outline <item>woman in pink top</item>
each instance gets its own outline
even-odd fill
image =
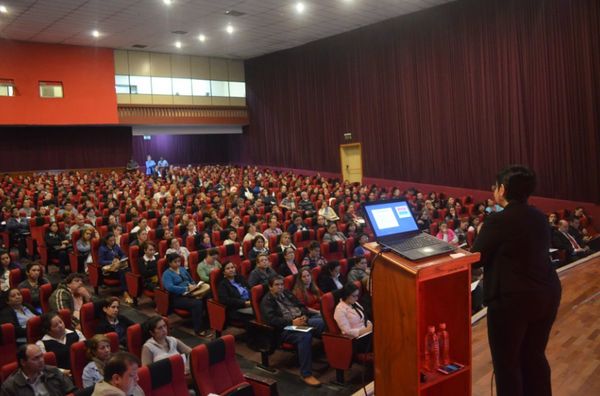
[[[334,318],[338,326],[343,334],[352,338],[356,338],[372,332],[372,324],[367,318],[365,314],[364,309],[358,302],[360,294],[358,287],[352,282],[346,284],[341,291],[341,298],[335,309]]]
[[[450,229],[449,229],[447,224],[446,223],[442,223],[439,227],[439,231],[437,235],[437,238],[446,242],[456,245],[458,242],[458,238],[454,232]]]

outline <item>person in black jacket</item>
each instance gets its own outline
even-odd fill
[[[550,227],[544,214],[526,203],[534,189],[536,182],[535,174],[527,167],[516,165],[506,168],[498,173],[494,190],[494,197],[497,203],[503,207],[503,211],[490,214],[486,219],[472,249],[473,252],[481,252],[481,261],[474,266],[484,268],[484,299],[488,307],[488,335],[494,370],[496,375],[498,396],[542,396],[551,395],[550,367],[545,356],[545,350],[560,302],[561,286],[557,274],[550,262],[548,252],[550,245]]]
[[[343,288],[343,286],[346,282],[345,278],[341,275],[340,270],[341,266],[339,261],[330,261],[323,267],[321,271],[317,280],[317,284],[319,288],[323,293],[332,292]]]
[[[14,327],[17,345],[21,345],[26,343],[26,323],[31,318],[37,316],[35,308],[29,304],[23,302],[23,298],[19,289],[15,288],[12,288],[2,294],[2,302],[4,306],[0,312],[0,323],[11,323]]]
[[[311,386],[320,386],[320,381],[315,378],[312,374],[312,338],[313,334],[319,336],[324,328],[324,323],[321,315],[315,315],[311,316],[307,308],[297,300],[295,296],[289,291],[284,289],[283,277],[279,275],[275,275],[268,280],[269,292],[265,294],[260,304],[260,308],[263,319],[266,324],[273,327],[278,334],[278,343],[286,342],[296,345],[298,352],[298,357],[300,365],[300,373],[305,383]],[[314,330],[307,332],[292,330],[286,330],[285,327],[292,326],[310,326]]]
[[[129,319],[119,314],[119,309],[120,305],[119,298],[112,296],[98,303],[94,303],[96,309],[100,308],[99,319],[97,323],[96,332],[98,334],[104,334],[112,332],[118,333],[119,343],[123,346],[127,346],[127,328],[133,324]]]
[[[250,295],[250,287],[244,278],[236,273],[236,266],[233,262],[228,262],[222,266],[221,273],[222,278],[217,287],[217,294],[220,303],[226,306],[227,312],[227,321],[238,321],[246,323],[253,319],[254,315],[251,306]]]
[[[559,220],[557,229],[552,231],[552,246],[557,249],[566,251],[566,258],[567,262],[572,262],[584,257],[592,253],[586,246],[584,246],[583,240],[578,238],[578,235],[574,235],[569,227],[569,223],[565,220]]]
[[[48,259],[58,259],[61,273],[66,274],[69,272],[69,265],[68,250],[72,248],[69,241],[64,233],[60,232],[58,224],[55,222],[51,222],[44,237],[46,246],[48,250]]]

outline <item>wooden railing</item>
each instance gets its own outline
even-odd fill
[[[246,107],[223,106],[191,106],[181,105],[173,106],[120,104],[118,107],[119,119],[121,124],[140,124],[144,125],[169,124],[189,124],[212,125],[248,125],[248,115]]]

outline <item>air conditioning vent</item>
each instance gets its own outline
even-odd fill
[[[245,15],[246,15],[246,13],[237,11],[235,10],[227,10],[226,12],[225,10],[225,15],[226,15],[234,17],[239,17]]]
[[[131,46],[134,48],[145,48],[148,46],[146,45],[139,44],[135,44]]]

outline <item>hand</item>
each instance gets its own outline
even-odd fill
[[[372,322],[369,321],[367,324],[366,328],[366,332],[372,332],[373,330],[373,326]]]
[[[250,307],[251,305],[251,301],[245,301],[245,307]]]
[[[304,316],[302,316],[295,319],[293,319],[292,324],[296,326],[302,326],[306,325],[306,317]]]
[[[188,285],[188,291],[190,291],[190,292],[196,289],[196,285],[195,284],[192,284]]]

